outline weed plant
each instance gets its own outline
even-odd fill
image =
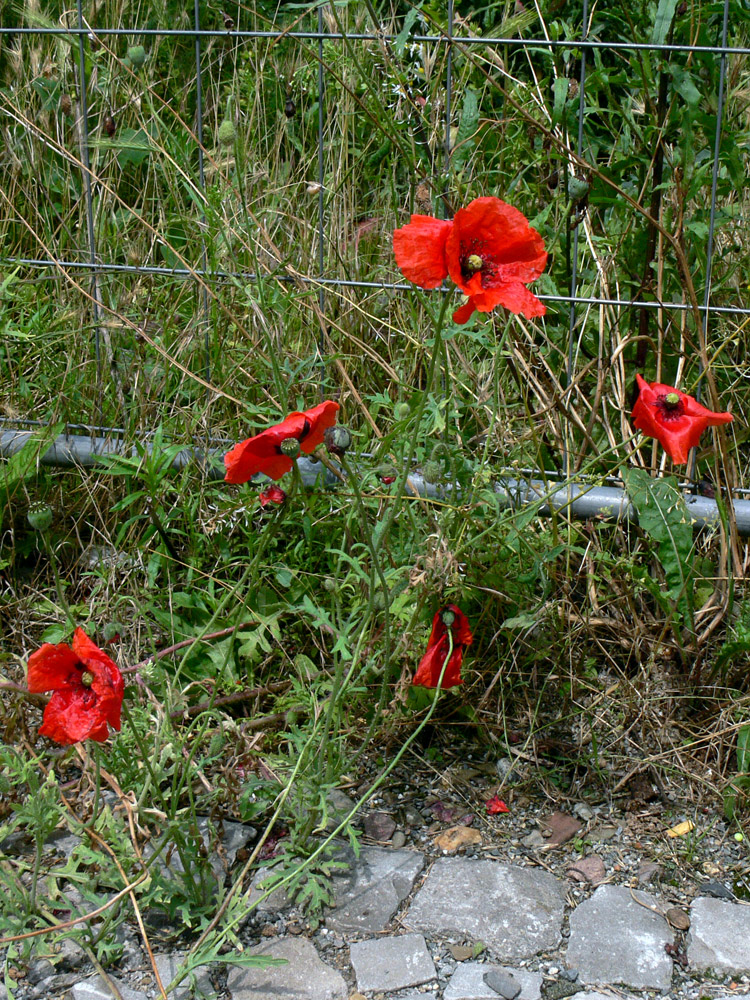
[[[6,973],[43,941],[68,933],[104,965],[116,956],[114,925],[128,917],[150,938],[145,915],[161,912],[191,937],[188,970],[234,943],[247,906],[247,879],[283,831],[272,878],[317,911],[330,900],[332,828],[358,846],[353,813],[335,812],[330,794],[379,746],[397,760],[408,745],[458,739],[463,729],[497,749],[515,745],[541,762],[538,783],[551,793],[613,795],[610,775],[655,768],[662,783],[689,786],[740,824],[748,809],[750,707],[745,540],[738,534],[731,500],[750,479],[745,443],[747,324],[739,313],[747,282],[747,55],[709,51],[722,42],[722,4],[669,0],[597,7],[585,26],[579,3],[457,3],[449,51],[445,4],[253,4],[224,10],[199,3],[201,37],[146,34],[145,29],[194,29],[192,8],[162,0],[135,9],[121,0],[83,7],[87,34],[47,32],[77,26],[70,6],[26,0],[5,12],[0,36],[0,363],[2,430],[35,420],[36,437],[0,469],[0,614],[3,674],[0,836],[23,846],[1,866],[0,936],[7,942]],[[393,260],[391,233],[413,212],[445,218],[484,194],[513,203],[542,235],[551,259],[533,291],[548,298],[544,320],[478,312],[465,327],[451,322],[454,294],[406,288]],[[75,622],[127,670],[124,729],[107,744],[54,751],[37,736],[41,700],[24,697],[23,663],[41,643],[70,641]],[[337,400],[354,444],[337,466],[322,453],[315,489],[294,478],[284,507],[259,507],[255,485],[228,486],[210,471],[230,445],[324,399]],[[734,424],[708,434],[679,481],[659,446],[636,435],[630,422],[635,373],[701,395],[711,410],[732,410]],[[625,484],[639,522],[546,512],[547,485],[523,508],[508,507],[495,483],[532,476],[547,483]],[[428,693],[410,686],[436,609],[459,604],[475,632],[459,690]],[[51,469],[37,460],[68,425],[115,427],[131,449],[89,468]],[[229,817],[264,829],[240,874],[226,884],[211,866],[218,824]],[[719,516],[711,527],[691,526],[688,490],[716,500]],[[63,863],[48,856],[49,836],[63,827],[81,839]],[[748,46],[748,12],[733,4],[726,45]],[[53,523],[40,533],[26,521],[32,503],[50,507]],[[173,467],[185,447],[196,448],[205,459]],[[430,484],[421,498],[408,491],[411,473]]]

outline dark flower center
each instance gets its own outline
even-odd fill
[[[495,262],[490,254],[485,240],[472,240],[470,244],[461,246],[460,263],[462,279],[467,283],[475,274],[480,273],[482,277],[482,287],[489,287],[496,273],[497,268]]]
[[[685,412],[684,404],[679,393],[675,392],[659,394],[655,406],[658,411],[659,417],[664,421],[671,421],[679,419]]]

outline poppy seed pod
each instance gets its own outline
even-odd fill
[[[351,435],[348,429],[341,425],[334,425],[325,431],[324,441],[328,452],[334,455],[343,456],[349,448],[351,444]]]
[[[289,437],[282,441],[279,447],[283,455],[292,459],[296,459],[300,453],[300,443],[298,439],[294,437]]]
[[[227,147],[234,145],[237,137],[237,132],[234,124],[230,119],[225,119],[219,127],[217,135],[220,145]]]
[[[142,67],[146,60],[146,52],[143,45],[133,45],[128,48],[128,57],[133,67],[137,69]]]
[[[579,203],[588,195],[590,188],[588,181],[583,177],[572,175],[568,181],[568,197],[575,203]]]
[[[442,474],[441,467],[439,463],[433,460],[429,460],[423,464],[422,473],[424,480],[431,483],[436,483],[440,481]]]
[[[29,506],[27,513],[27,523],[36,531],[43,532],[49,529],[53,521],[53,510],[48,504],[42,501],[36,501]]]

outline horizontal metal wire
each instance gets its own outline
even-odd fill
[[[96,263],[47,259],[3,258],[7,266],[59,267],[104,273],[147,274],[185,279],[198,277],[208,280],[234,280],[252,281],[271,280],[285,282],[300,282],[317,286],[343,287],[403,291],[415,288],[412,284],[353,280],[342,278],[330,278],[280,274],[258,275],[253,272],[235,272],[231,271],[158,267],[146,265],[124,265],[109,263]],[[571,303],[596,306],[631,307],[680,311],[690,311],[694,307],[684,303],[574,296],[536,294],[537,298],[547,302]],[[699,304],[696,308],[700,312],[740,315],[750,315],[750,307]],[[454,290],[444,286],[433,291],[446,293]]]
[[[310,31],[246,30],[143,28],[98,28],[94,30],[85,28],[19,27],[1,26],[0,34],[43,35],[128,36],[161,37],[205,37],[277,39],[292,38],[308,40],[354,40],[395,42],[398,35],[386,33],[350,33]],[[416,34],[409,36],[409,41],[484,46],[520,46],[526,48],[543,48],[602,49],[624,51],[642,50],[647,51],[719,54],[750,54],[750,46],[711,46],[641,42],[620,42],[591,39],[581,40],[557,39],[528,39],[516,37],[493,37]]]

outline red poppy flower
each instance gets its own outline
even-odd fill
[[[108,724],[119,732],[121,726],[120,717],[124,686],[123,679],[117,666],[79,627],[75,631],[71,647],[64,643],[56,645],[46,643],[29,657],[27,678],[28,690],[35,693],[50,691],[54,692],[45,710],[39,733],[63,745],[67,745],[90,739],[102,742],[108,738]]]
[[[436,288],[448,274],[469,299],[454,313],[453,320],[460,324],[466,323],[474,311],[489,312],[499,304],[528,318],[544,315],[547,308],[524,286],[540,276],[548,262],[543,239],[519,210],[495,197],[481,197],[457,212],[452,222],[412,214],[410,224],[394,231],[394,251],[398,265],[407,279],[424,288]]]
[[[433,625],[426,652],[422,658],[412,683],[416,685],[434,688],[438,686],[441,672],[449,650],[449,629],[453,637],[453,648],[443,676],[441,688],[446,689],[463,683],[460,674],[464,649],[472,643],[473,637],[466,618],[462,611],[455,605],[448,605],[437,612],[433,619]]]
[[[285,502],[287,495],[285,491],[277,486],[273,485],[268,488],[259,494],[259,501],[261,506],[264,507],[271,503],[279,506]]]
[[[647,383],[638,373],[636,377],[639,393],[633,409],[632,418],[635,428],[658,440],[675,463],[682,464],[687,462],[690,448],[697,446],[704,430],[710,426],[717,426],[731,422],[734,418],[729,412],[719,413],[708,410],[693,398],[670,386],[658,383]]]
[[[244,483],[257,473],[262,473],[276,481],[293,467],[293,458],[282,449],[286,441],[297,442],[302,453],[310,453],[323,442],[325,430],[335,424],[339,403],[326,401],[305,412],[293,412],[283,421],[236,445],[223,457],[226,469],[225,481],[231,483]]]
[[[493,797],[486,801],[485,805],[488,814],[492,815],[502,813],[508,813],[510,812],[509,808],[503,800],[500,799],[496,793]]]

